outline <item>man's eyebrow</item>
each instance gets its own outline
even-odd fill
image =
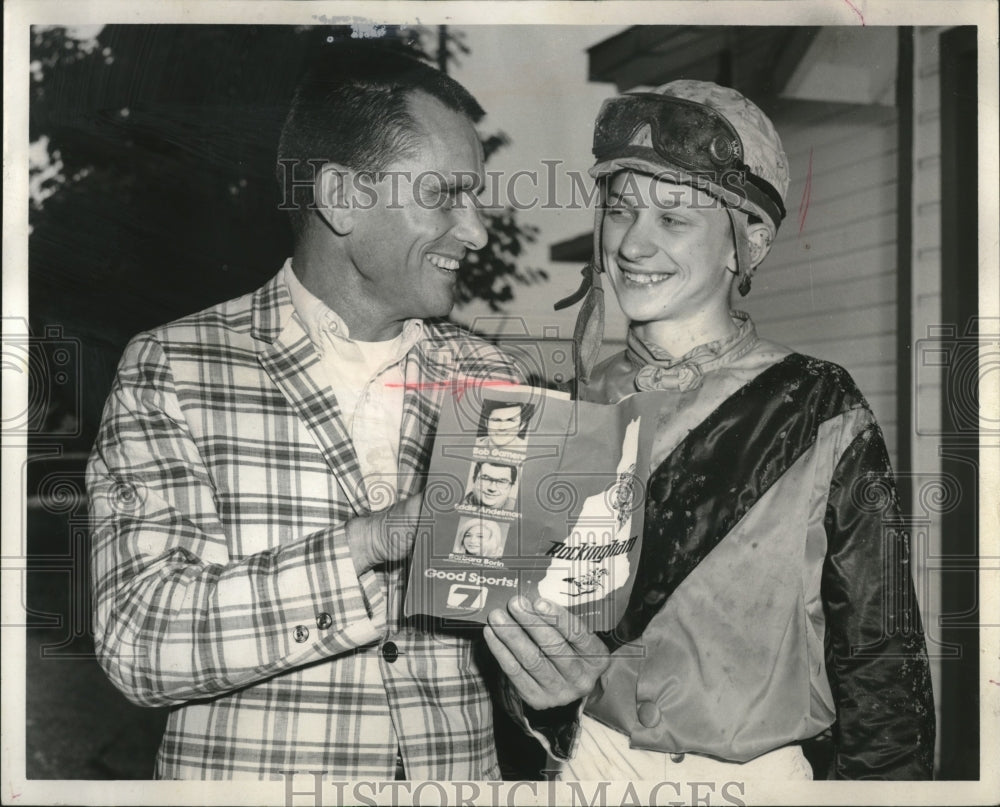
[[[624,193],[624,191],[618,191],[616,192],[610,192],[606,200],[606,204],[608,205],[624,203],[628,204],[634,201],[631,195]]]
[[[648,204],[643,200],[637,199],[634,195],[623,190],[616,193],[609,193],[605,203],[605,207],[621,204],[630,208],[653,209],[659,211],[668,211],[674,213],[683,210],[686,206],[683,200],[674,193],[665,193],[662,198],[655,196]]]
[[[485,186],[485,182],[479,172],[469,171],[457,171],[450,174],[448,181],[447,187],[450,192],[458,192],[469,191],[474,192]]]

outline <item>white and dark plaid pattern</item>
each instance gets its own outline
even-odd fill
[[[337,405],[319,370],[319,356],[296,316],[279,275],[262,289],[134,338],[125,351],[87,471],[91,508],[95,638],[102,667],[129,699],[143,705],[173,705],[155,771],[161,778],[280,778],[282,771],[321,771],[336,778],[394,778],[397,740],[410,779],[497,779],[490,699],[474,659],[472,639],[402,623],[404,564],[357,576],[346,540],[343,522],[369,512],[380,492],[366,489]],[[510,364],[496,348],[445,323],[426,323],[426,335],[408,354],[398,482],[400,497],[421,490],[440,408],[470,379],[518,380]]]

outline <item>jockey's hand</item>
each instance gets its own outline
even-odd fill
[[[538,599],[533,604],[520,595],[509,600],[507,610],[495,609],[489,614],[484,633],[487,643],[502,669],[527,704],[536,709],[546,709],[567,704],[589,695],[596,681],[610,663],[609,653],[603,642],[584,626],[583,622],[564,608],[545,599]]]

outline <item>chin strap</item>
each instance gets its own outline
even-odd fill
[[[604,198],[605,184],[602,180],[599,184],[602,190],[601,201],[595,209],[592,258],[582,269],[583,279],[578,289],[571,295],[557,302],[554,307],[557,311],[583,301],[577,316],[573,336],[576,348],[575,366],[577,383],[586,384],[597,361],[603,337],[605,320],[605,303],[601,277],[602,235],[604,212]]]
[[[748,222],[748,215],[743,211],[730,207],[726,209],[731,221],[735,249],[736,267],[736,273],[739,277],[738,288],[740,295],[745,297],[750,291],[752,276],[754,272],[749,249]]]
[[[591,265],[588,263],[581,269],[582,281],[578,289],[569,295],[561,299],[554,304],[554,310],[560,310],[572,306],[584,299],[584,298],[591,288],[593,284]]]
[[[598,356],[603,336],[605,312],[604,292],[599,272],[593,260],[582,268],[583,279],[579,288],[572,294],[558,301],[553,308],[560,310],[583,301],[577,317],[573,336],[576,347],[576,375],[579,383],[587,383]]]

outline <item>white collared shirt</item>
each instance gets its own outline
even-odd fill
[[[303,286],[293,271],[290,258],[283,268],[284,278],[296,313],[321,357],[324,372],[338,402],[346,429],[350,434],[369,496],[369,503],[373,510],[381,510],[395,502],[401,425],[404,399],[405,357],[423,335],[423,322],[418,319],[407,319],[399,336],[386,341],[367,342],[351,339],[347,325],[337,313]]]

